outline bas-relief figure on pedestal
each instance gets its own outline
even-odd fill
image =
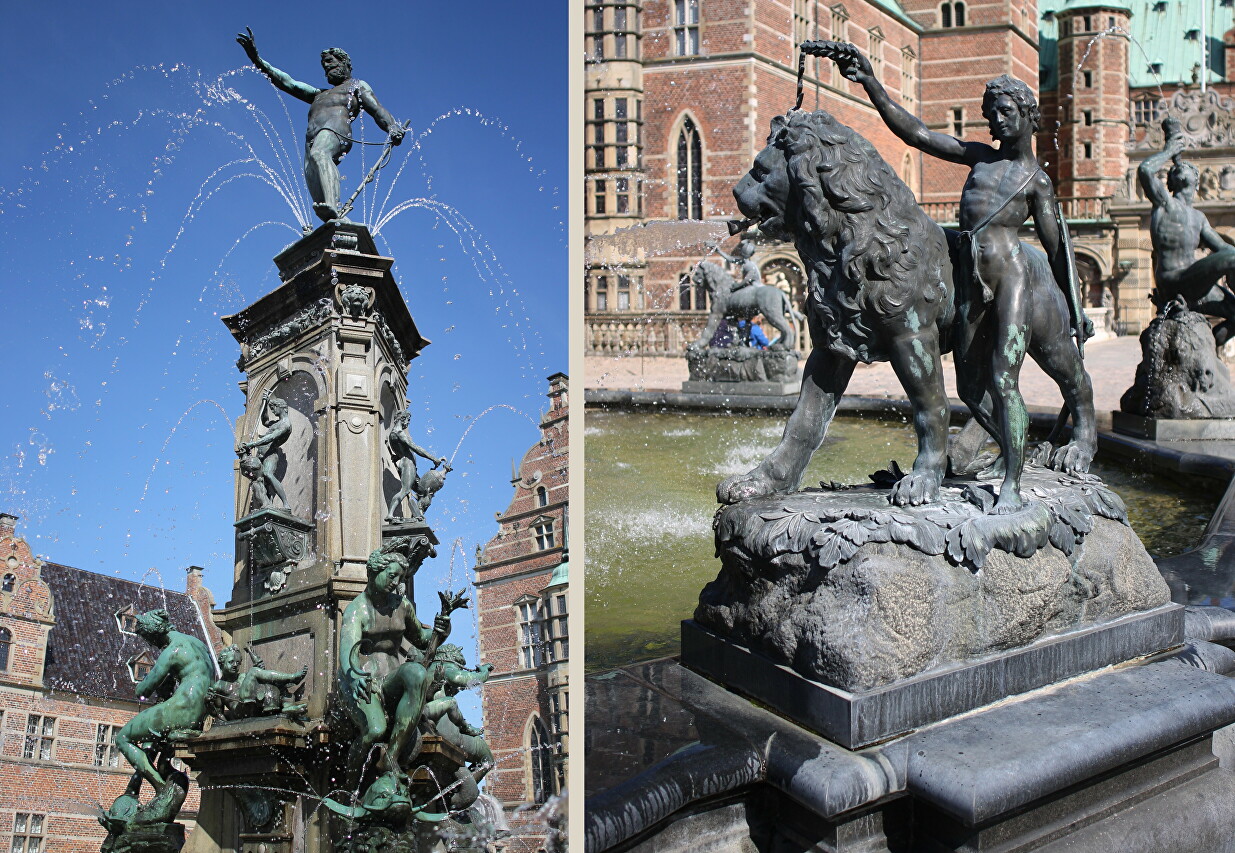
[[[275,506],[274,500],[277,496],[280,506],[285,509],[289,508],[286,494],[281,480],[276,473],[278,462],[284,457],[281,448],[291,435],[292,427],[287,402],[268,390],[262,396],[261,422],[266,428],[265,434],[258,438],[242,442],[235,450],[241,458],[241,473],[252,481],[250,492],[252,496],[251,510]],[[250,452],[255,449],[259,452],[255,455]]]
[[[392,497],[386,508],[386,522],[397,521],[400,506],[405,498],[411,497],[407,520],[423,520],[425,513],[431,504],[433,496],[444,484],[445,474],[452,470],[447,463],[446,457],[436,457],[413,440],[408,431],[411,418],[409,410],[404,409],[395,414],[387,439],[387,445],[400,475],[400,488]],[[416,460],[417,455],[433,463],[432,470],[422,475],[418,475]]]
[[[198,638],[173,630],[167,611],[158,609],[140,615],[136,621],[136,633],[161,651],[149,674],[134,688],[136,697],[152,696],[167,682],[174,684],[170,697],[138,713],[114,736],[117,749],[136,770],[126,790],[99,819],[108,832],[103,848],[104,853],[172,853],[179,850],[184,838],[184,828],[174,822],[188,792],[188,776],[171,765],[174,742],[200,735],[208,713],[208,696],[214,677],[214,658],[206,644]],[[143,807],[138,798],[143,780],[155,790],[155,797]]]
[[[337,165],[352,146],[351,125],[362,109],[370,115],[381,129],[389,134],[389,142],[395,146],[401,143],[405,131],[380,103],[367,83],[352,77],[352,66],[348,54],[340,48],[329,48],[321,53],[321,64],[331,88],[323,89],[298,81],[259,57],[251,29],[236,37],[251,61],[279,89],[310,104],[305,153],[305,176],[315,212],[324,222],[340,217],[340,178]]]

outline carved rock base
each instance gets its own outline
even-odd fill
[[[1124,413],[1162,419],[1205,419],[1235,417],[1235,392],[1228,369],[1217,356],[1209,319],[1173,303],[1155,317],[1140,335],[1142,360],[1137,369],[1134,384],[1121,397],[1120,408]]]
[[[982,505],[992,503],[994,484],[972,480],[945,480],[939,503],[921,507],[892,507],[885,487],[870,485],[755,499],[720,509],[715,522],[717,550],[723,563],[718,577],[703,590],[694,618],[698,625],[810,680],[853,692],[871,689],[1166,605],[1170,590],[1125,519],[1122,502],[1095,477],[1065,475],[1028,465],[1023,482],[1026,509],[1012,515],[985,515]]]

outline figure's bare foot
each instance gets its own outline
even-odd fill
[[[1087,442],[1075,439],[1067,444],[1055,450],[1051,458],[1050,467],[1056,470],[1071,473],[1087,473],[1096,451],[1096,446],[1094,442]]]
[[[916,506],[936,501],[938,497],[940,484],[942,480],[942,472],[928,471],[911,471],[893,485],[888,498],[890,503],[897,506]]]
[[[1024,508],[1025,504],[1024,500],[1017,489],[1006,487],[1001,489],[999,499],[991,511],[991,514],[1000,515],[1005,515],[1014,514]]]
[[[765,464],[761,464],[753,470],[741,475],[734,475],[721,482],[717,488],[717,501],[722,504],[733,504],[741,501],[766,495],[787,493],[797,486],[797,478],[779,478],[772,475]]]

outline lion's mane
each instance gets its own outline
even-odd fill
[[[902,317],[905,324],[934,324],[948,303],[943,264],[948,255],[942,230],[923,213],[912,193],[867,140],[823,111],[799,112],[789,114],[787,125],[797,149],[804,140],[810,145],[786,157],[791,194],[800,195],[800,206],[791,198],[786,223],[795,236],[801,254],[811,256],[812,304],[823,315],[811,324],[813,335],[824,334],[825,340],[816,343],[865,362],[886,360],[885,335],[870,328],[874,316],[887,321]]]

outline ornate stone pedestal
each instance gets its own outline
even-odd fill
[[[292,516],[284,510],[273,508],[263,508],[235,522],[238,541],[248,544],[248,552],[246,564],[251,586],[259,585],[269,593],[277,593],[286,585],[288,577],[297,566],[312,559],[314,525],[309,521]],[[257,589],[249,593],[256,599]]]
[[[267,399],[284,400],[291,430],[275,455],[274,473],[286,493],[287,510],[253,505],[251,481],[236,468],[236,560],[232,597],[216,617],[237,647],[251,646],[269,668],[289,673],[308,667],[304,691],[306,724],[275,716],[218,724],[184,750],[183,759],[197,771],[204,796],[191,853],[214,853],[221,850],[291,852],[294,834],[298,850],[331,851],[334,843],[319,799],[340,787],[349,740],[333,743],[329,724],[338,663],[339,621],[344,608],[365,588],[368,555],[383,543],[381,521],[398,480],[383,440],[395,412],[407,406],[406,366],[429,342],[420,335],[390,271],[394,260],[381,255],[364,226],[332,221],[283,250],[275,259],[282,285],[224,321],[240,346],[245,410],[236,425],[236,444],[255,441],[270,428]]]

